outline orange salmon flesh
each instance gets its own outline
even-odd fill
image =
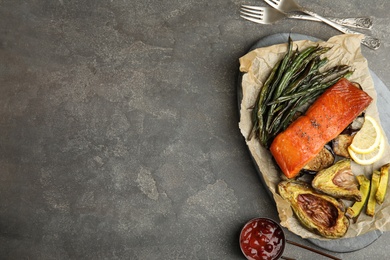
[[[357,87],[345,78],[339,80],[336,84],[326,90],[309,108],[306,113],[297,119],[284,131],[276,136],[271,145],[270,150],[277,163],[282,171],[288,178],[292,178],[296,176],[304,166],[320,152],[324,145],[336,137],[363,111],[367,108],[373,99],[365,92]]]

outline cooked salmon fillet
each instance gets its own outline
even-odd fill
[[[286,130],[276,136],[271,145],[270,150],[277,163],[282,171],[288,178],[292,178],[296,176],[304,166],[320,152],[324,145],[339,135],[361,112],[365,110],[372,101],[372,98],[365,92],[357,87],[345,78],[342,78],[334,85],[325,91],[308,109],[305,114],[296,119]]]

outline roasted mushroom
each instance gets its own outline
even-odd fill
[[[312,183],[313,188],[319,191],[323,192],[336,198],[344,199],[349,200],[361,201],[361,193],[358,188],[358,183],[356,177],[352,172],[351,165],[351,160],[345,159],[337,162],[332,166],[317,173],[317,174],[313,180]]]
[[[358,117],[354,119],[352,123],[347,128],[347,133],[348,131],[350,135],[352,135],[359,131],[362,127],[364,123],[365,119],[365,112],[362,112]]]
[[[354,137],[348,134],[341,134],[332,140],[332,145],[334,154],[347,158],[350,158],[349,151],[348,153],[348,148],[352,142],[353,138]]]
[[[340,135],[333,139],[331,143],[334,154],[340,156],[347,158],[351,158],[350,157],[348,150],[348,146],[352,143],[354,135],[361,129],[364,122],[364,113],[365,115],[364,111],[363,113],[353,120],[353,122],[345,129],[343,131]]]
[[[324,147],[317,156],[312,159],[309,163],[305,165],[301,171],[301,173],[304,173],[315,174],[319,171],[320,171],[329,167],[333,164],[335,160],[335,156],[330,146],[329,145],[325,145]]]
[[[349,226],[349,222],[343,211],[343,204],[339,201],[332,197],[324,194],[321,194],[312,189],[307,183],[295,181],[283,181],[279,183],[278,188],[279,194],[285,199],[289,201],[293,210],[297,217],[304,226],[310,230],[313,230],[322,236],[328,238],[339,238],[344,236]]]

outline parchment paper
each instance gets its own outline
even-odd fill
[[[262,147],[256,138],[248,139],[249,134],[252,128],[252,122],[251,117],[253,104],[255,103],[257,95],[274,64],[283,57],[287,49],[287,42],[284,44],[280,44],[253,50],[240,58],[240,71],[244,73],[242,80],[242,90],[243,96],[240,109],[240,120],[239,125],[241,132],[245,139],[251,153],[263,176],[265,183],[273,195],[282,225],[294,233],[304,238],[325,239],[303,227],[295,216],[288,202],[281,198],[277,191],[277,184],[281,181],[282,173],[272,159],[270,152],[266,149]],[[367,61],[361,53],[360,45],[362,35],[348,35],[344,34],[333,37],[326,42],[314,42],[306,40],[294,42],[294,46],[301,50],[309,46],[318,44],[324,46],[333,47],[330,51],[325,54],[329,61],[323,69],[339,64],[344,64],[349,65],[354,69],[354,73],[348,80],[359,83],[363,88],[374,100],[366,110],[366,114],[372,116],[380,123],[376,102],[377,97],[374,84],[368,69]],[[347,233],[343,238],[355,237],[374,230],[390,231],[390,192],[388,192],[384,203],[376,206],[376,212],[374,217],[367,216],[363,211],[355,224],[351,222]],[[372,165],[368,166],[362,166],[352,163],[352,169],[355,175],[364,174],[370,179],[373,171],[378,169],[383,165],[390,162],[390,151],[387,137],[385,135],[385,152],[380,160]],[[346,201],[347,206],[351,203]]]

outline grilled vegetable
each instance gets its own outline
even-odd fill
[[[363,112],[356,118],[353,121],[342,133],[342,134],[353,135],[357,133],[362,127],[364,123],[365,119],[365,113]]]
[[[367,106],[371,103],[372,99],[367,93],[357,88],[346,79],[344,78],[325,91],[309,108],[304,115],[295,120],[286,130],[276,136],[271,145],[270,150],[277,163],[284,174],[289,178],[295,177],[306,164],[311,160],[320,152],[324,145],[340,134]]]
[[[349,218],[353,220],[355,224],[357,219],[365,205],[369,196],[370,190],[370,180],[369,180],[363,175],[359,175],[356,177],[359,183],[360,187],[359,189],[362,196],[362,197],[361,201],[358,201],[353,204],[353,206],[347,208],[345,215]]]
[[[260,90],[259,94],[257,98],[255,106],[253,110],[253,114],[252,114],[254,125],[252,129],[252,131],[249,137],[249,139],[251,139],[253,135],[260,132],[259,136],[260,138],[264,138],[265,136],[263,132],[265,131],[264,124],[263,115],[265,111],[265,100],[269,94],[270,90],[270,84],[274,81],[275,75],[279,68],[281,63],[281,61],[279,61],[274,67],[266,81]],[[261,139],[261,142],[266,141]]]
[[[264,147],[268,148],[274,137],[279,133],[287,128],[300,108],[309,101],[314,99],[324,92],[324,90],[334,84],[342,77],[346,77],[352,73],[347,65],[335,66],[325,71],[320,72],[320,68],[324,66],[327,62],[326,58],[321,59],[320,56],[328,51],[329,47],[311,46],[301,51],[293,50],[293,42],[290,37],[288,41],[287,51],[283,58],[275,65],[266,81],[260,90],[252,113],[253,127],[249,139],[256,135]]]
[[[378,171],[374,171],[371,178],[371,188],[370,193],[367,204],[366,214],[370,216],[374,216],[375,212],[376,202],[376,198],[375,198],[379,183],[380,177],[380,172]]]
[[[375,197],[376,195],[376,200],[378,204],[382,204],[384,200],[386,193],[388,184],[389,174],[389,170],[390,164],[385,164],[387,165],[383,165],[380,169],[380,178],[378,187]]]
[[[301,171],[302,173],[315,174],[320,171],[329,167],[333,164],[335,160],[335,156],[330,146],[329,145],[325,145],[318,155],[312,159],[309,163],[305,165]]]
[[[292,40],[289,36],[288,46],[288,50],[283,59],[275,65],[265,83],[261,89],[258,96],[255,108],[254,107],[253,113],[254,127],[252,130],[252,135],[256,132],[262,145],[267,144],[268,140],[265,123],[266,125],[266,101],[270,99],[273,95],[274,90],[276,86],[279,82],[290,60],[293,55],[293,50],[292,52],[293,44]]]
[[[285,199],[289,201],[293,210],[297,217],[304,226],[310,230],[313,230],[322,236],[328,238],[338,238],[344,236],[349,226],[349,222],[343,211],[343,204],[339,201],[330,196],[319,193],[315,191],[305,182],[281,181],[278,185],[279,194]]]
[[[358,188],[358,183],[356,177],[352,172],[351,167],[351,161],[347,159],[339,161],[330,167],[319,172],[317,174],[313,180],[312,183],[313,188],[319,191],[323,192],[336,198],[351,200],[361,201],[362,196]]]
[[[341,134],[332,140],[332,142],[333,152],[337,155],[347,158],[350,158],[349,151],[348,153],[348,148],[352,142],[354,137],[348,134]]]

